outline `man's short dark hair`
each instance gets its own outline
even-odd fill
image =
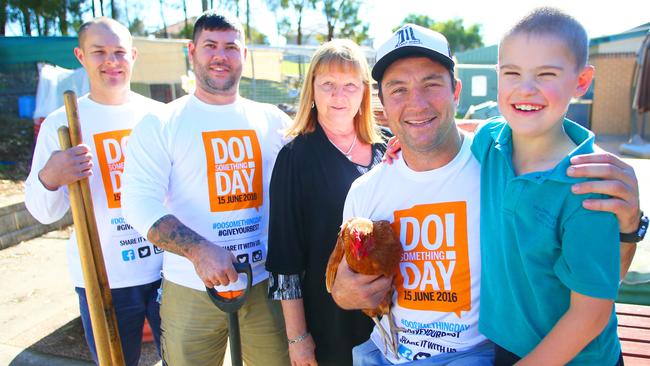
[[[549,7],[542,7],[534,10],[520,21],[505,34],[500,43],[500,47],[505,40],[514,35],[520,34],[524,34],[555,37],[565,43],[568,50],[573,54],[578,71],[587,65],[589,49],[589,41],[587,33],[583,26],[573,17],[565,13],[558,9]]]
[[[195,43],[198,37],[203,30],[211,30],[209,31],[218,30],[225,31],[230,30],[238,32],[240,40],[244,43],[244,30],[239,19],[232,14],[225,12],[221,12],[213,10],[207,10],[195,21],[192,38]]]

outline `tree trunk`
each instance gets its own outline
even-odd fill
[[[62,36],[67,36],[68,34],[67,10],[68,6],[67,1],[63,1],[62,7],[58,9],[59,29],[61,33]]]
[[[92,15],[94,19],[96,16],[95,1],[96,0],[91,0],[91,3]]]
[[[129,14],[128,9],[128,0],[124,0],[125,9],[126,25],[129,26],[130,24]]]
[[[111,0],[110,5],[111,3],[111,17],[116,20],[118,20],[119,14],[119,10],[115,2],[115,0]]]
[[[34,16],[36,28],[37,28],[37,35],[39,36],[43,35],[42,34],[41,20],[39,14],[35,12]]]
[[[8,0],[0,0],[0,36],[5,36],[5,28],[7,21],[7,10]]]
[[[208,10],[208,1],[206,0],[202,0],[202,11],[204,12]]]
[[[302,43],[302,30],[301,26],[302,20],[302,9],[301,9],[298,17],[297,26],[297,36],[296,41],[297,45],[301,45]]]
[[[22,4],[20,7],[20,10],[22,14],[24,25],[24,32],[25,36],[31,36],[31,32],[32,30],[31,25],[31,21],[29,9],[26,5]]]
[[[168,38],[167,28],[164,16],[164,0],[159,0],[160,8],[160,13],[163,26],[163,36],[164,38]]]
[[[99,0],[100,8],[100,12],[101,16],[104,16],[104,2],[103,0]]]
[[[188,27],[188,22],[187,7],[186,0],[182,0],[182,3],[184,15],[184,28],[187,29]]]
[[[252,41],[252,36],[250,26],[250,0],[246,0],[246,33],[248,41],[248,43],[251,43]]]
[[[44,16],[43,17],[42,27],[41,34],[43,36],[49,36],[50,27],[52,22],[52,20]]]

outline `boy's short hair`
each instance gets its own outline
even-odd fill
[[[128,28],[119,22],[113,19],[108,17],[103,16],[101,17],[97,17],[86,22],[82,24],[79,28],[77,32],[78,41],[78,45],[81,49],[85,40],[86,34],[89,28],[94,25],[99,24],[112,29],[117,30],[121,30],[124,34],[128,35],[128,39],[132,44],[132,36]]]
[[[244,30],[241,23],[237,17],[230,13],[226,12],[221,12],[213,10],[208,10],[201,14],[194,24],[192,39],[195,43],[198,37],[203,30],[217,30],[226,31],[230,30],[238,32],[239,38],[242,42],[245,42],[244,35]]]
[[[576,64],[578,70],[582,69],[587,64],[589,48],[589,39],[586,31],[582,25],[573,17],[565,13],[558,9],[550,7],[541,7],[534,10],[522,19],[504,35],[500,42],[500,46],[511,36],[522,33],[533,35],[548,35],[556,37],[565,43],[569,51],[573,54]]]

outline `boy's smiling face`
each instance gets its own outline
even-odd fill
[[[567,43],[554,36],[520,33],[510,36],[501,43],[499,51],[498,78],[498,103],[500,110],[516,135],[530,137],[536,137],[562,128],[562,121],[572,97],[583,96],[591,82],[594,70],[592,66],[577,67],[574,55],[567,47]]]

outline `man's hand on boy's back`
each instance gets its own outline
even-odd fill
[[[625,233],[635,231],[638,227],[640,215],[640,208],[638,182],[633,168],[613,154],[603,152],[576,156],[571,159],[572,166],[568,168],[567,175],[574,177],[598,178],[602,180],[584,182],[573,185],[572,190],[575,194],[598,193],[612,196],[608,199],[588,199],[583,202],[583,206],[587,209],[599,211],[608,211],[616,214],[619,222],[620,231]]]

